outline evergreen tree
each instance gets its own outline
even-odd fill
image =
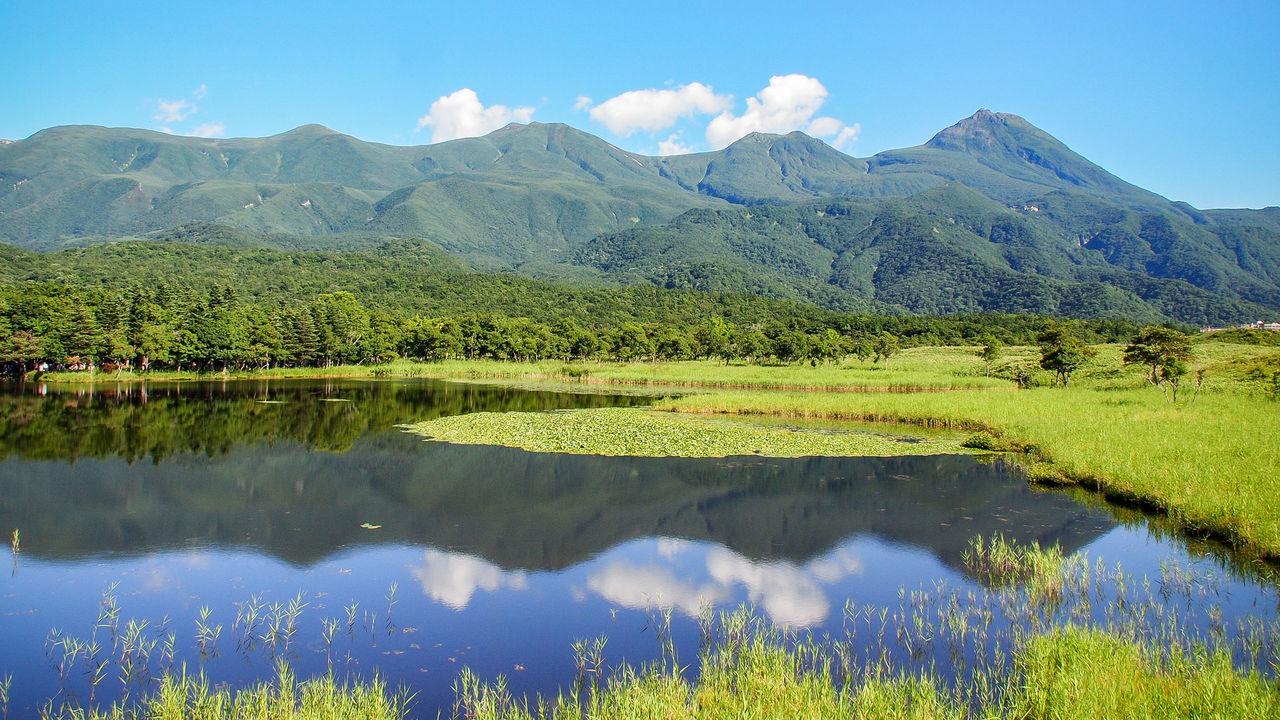
[[[32,333],[24,329],[11,333],[0,339],[0,362],[13,363],[20,367],[23,371],[33,369],[37,363],[46,358],[46,351],[44,342]]]
[[[319,340],[311,311],[294,311],[287,315],[287,327],[282,354],[285,360],[299,366],[306,366],[316,364],[319,350]]]
[[[99,326],[96,318],[89,308],[83,304],[77,304],[74,313],[71,323],[71,333],[66,342],[67,359],[77,358],[86,365],[94,365],[100,362],[106,349],[106,335]]]

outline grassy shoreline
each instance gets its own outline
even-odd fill
[[[732,719],[745,717],[839,719],[857,717],[909,720],[1104,718],[1186,717],[1273,718],[1280,710],[1280,687],[1258,674],[1234,671],[1226,651],[1163,658],[1161,652],[1108,631],[1068,626],[1030,639],[1014,653],[1010,674],[985,678],[991,688],[949,689],[932,674],[906,675],[869,667],[857,681],[838,681],[829,658],[816,658],[814,646],[793,646],[768,630],[746,629],[741,637],[722,638],[701,657],[702,672],[695,681],[668,667],[620,668],[609,681],[581,681],[555,698],[515,698],[501,679],[487,684],[465,668],[457,682],[454,718],[461,720],[627,720],[638,718]],[[404,720],[411,710],[413,700],[377,681],[366,685],[338,685],[331,676],[298,683],[283,665],[275,681],[237,691],[214,689],[200,676],[166,674],[154,692],[135,706],[85,710],[67,707],[48,715],[52,720],[163,720],[180,717],[195,720],[339,720]]]
[[[1030,462],[1031,479],[1042,482],[1082,485],[1113,499],[1165,513],[1174,524],[1191,533],[1210,535],[1271,560],[1280,559],[1280,509],[1273,503],[1280,491],[1280,414],[1272,402],[1229,395],[1203,395],[1190,404],[1171,405],[1154,389],[1106,390],[1075,388],[1069,390],[1033,389],[1009,395],[979,392],[882,396],[854,395],[837,398],[785,393],[716,393],[661,400],[654,407],[683,413],[760,415],[911,424],[982,432],[990,436],[993,448],[1021,451]]]
[[[1280,371],[1280,349],[1211,342],[1196,345],[1197,360],[1191,371],[1205,370],[1204,389],[1190,402],[1169,403],[1159,390],[1146,385],[1140,369],[1121,366],[1119,346],[1100,346],[1098,357],[1079,373],[1069,389],[1038,387],[1020,391],[996,375],[1013,364],[1033,361],[1033,348],[1007,348],[999,362],[987,367],[972,348],[916,348],[902,353],[885,366],[851,361],[819,367],[724,365],[718,362],[598,363],[455,361],[431,364],[400,362],[385,366],[274,370],[227,376],[233,379],[348,378],[431,378],[598,391],[605,387],[640,388],[682,396],[657,400],[656,409],[694,415],[748,415],[903,424],[983,433],[992,449],[1021,451],[1031,462],[1032,480],[1079,485],[1168,515],[1173,524],[1191,533],[1213,536],[1270,560],[1280,559],[1280,509],[1272,500],[1280,494],[1280,411],[1267,394],[1273,370]],[[564,427],[534,427],[522,419],[517,425],[473,419],[445,422],[453,440],[533,448],[569,446],[549,440]],[[169,373],[105,378],[63,373],[44,377],[50,383],[160,381],[222,378]],[[619,430],[617,422],[584,424],[580,452],[599,452]],[[617,446],[614,453],[638,448]]]
[[[107,384],[114,383],[294,379],[380,379],[409,378],[543,382],[561,382],[585,385],[647,386],[662,389],[691,388],[714,389],[781,389],[838,392],[910,392],[984,387],[994,389],[1008,387],[1008,382],[976,372],[959,375],[948,369],[971,355],[960,348],[922,348],[905,353],[888,365],[851,360],[831,365],[756,365],[702,361],[645,362],[598,362],[459,360],[432,362],[397,361],[382,365],[347,365],[324,368],[277,368],[222,372],[167,371],[92,373],[81,371],[43,373],[39,381],[54,384]]]
[[[747,607],[700,614],[697,622],[703,639],[693,664],[672,643],[672,610],[650,614],[661,657],[643,665],[607,663],[607,637],[572,645],[576,679],[551,695],[516,695],[502,676],[484,678],[465,666],[454,680],[450,717],[459,720],[630,720],[636,718],[876,718],[906,720],[1207,717],[1222,718],[1272,718],[1280,714],[1275,653],[1261,638],[1280,629],[1274,619],[1242,618],[1215,629],[1201,626],[1197,620],[1215,617],[1211,606],[1165,613],[1160,609],[1194,599],[1215,576],[1177,567],[1178,580],[1161,589],[1084,555],[1065,556],[1059,547],[1016,546],[999,535],[972,539],[964,562],[983,579],[978,591],[936,585],[899,593],[899,607],[846,604],[844,632],[822,637],[774,623]],[[123,704],[84,708],[70,695],[41,715],[55,720],[158,720],[181,717],[195,720],[402,719],[415,710],[415,696],[380,679],[335,681],[334,669],[310,679],[299,679],[283,661],[272,679],[238,688],[211,685],[201,672],[173,667],[172,659],[158,667],[154,689]],[[951,659],[946,668],[935,665],[941,655]]]

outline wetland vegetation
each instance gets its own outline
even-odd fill
[[[593,380],[600,383],[647,384],[657,392],[675,393],[656,401],[653,408],[687,414],[771,416],[783,418],[877,422],[962,431],[971,435],[965,443],[948,440],[920,448],[1008,450],[1025,459],[1034,480],[1085,485],[1120,501],[1139,503],[1163,512],[1190,532],[1213,534],[1269,557],[1280,557],[1280,517],[1272,500],[1280,491],[1280,415],[1272,379],[1280,369],[1280,352],[1271,346],[1197,342],[1187,371],[1197,376],[1197,387],[1176,397],[1153,385],[1147,365],[1125,364],[1123,345],[1097,345],[1069,388],[1054,387],[1049,371],[1037,368],[1038,348],[1013,347],[1000,350],[998,360],[986,361],[979,348],[918,348],[904,351],[889,367],[853,360],[830,365],[765,367],[695,362],[652,365],[552,366],[541,364],[439,366],[436,372],[475,378]],[[736,426],[713,423],[693,426],[682,419],[661,420],[644,411],[612,411],[509,417],[505,423],[491,416],[445,418],[417,426],[417,431],[446,440],[493,443],[564,452],[659,454],[669,440],[674,454],[694,453],[700,442],[713,454],[758,448],[711,442]],[[904,444],[892,441],[844,445],[845,453],[895,454]],[[809,434],[810,447],[791,445],[782,453],[818,454],[839,439]],[[632,423],[647,430],[631,435],[624,430]]]
[[[512,538],[480,551],[507,566],[547,563],[546,547],[575,548],[559,567],[582,561],[582,539],[555,539],[520,528],[631,526],[635,536],[699,537],[698,524],[714,517],[715,537],[753,558],[777,551],[750,529],[777,510],[727,523],[725,514],[648,529],[643,518],[688,507],[662,478],[691,481],[671,464],[709,458],[809,463],[796,477],[832,476],[811,464],[830,456],[885,456],[884,482],[901,487],[916,461],[1002,451],[1023,469],[1014,481],[1079,485],[1159,514],[1189,537],[1220,537],[1237,551],[1190,570],[1172,560],[1135,576],[1075,549],[1094,540],[1002,530],[1004,510],[978,509],[988,523],[946,530],[958,513],[942,509],[898,533],[915,545],[942,529],[930,549],[966,579],[900,585],[897,603],[846,604],[839,622],[815,632],[763,595],[748,594],[744,610],[704,614],[692,600],[636,602],[661,642],[648,661],[629,644],[615,662],[606,662],[607,641],[577,646],[572,684],[523,686],[489,672],[463,671],[449,686],[451,714],[468,719],[793,716],[975,718],[1279,716],[1274,586],[1265,572],[1252,611],[1227,598],[1227,577],[1256,578],[1243,558],[1274,558],[1280,550],[1280,519],[1272,506],[1280,464],[1273,438],[1280,432],[1273,380],[1280,354],[1272,345],[1197,341],[1172,365],[1134,361],[1124,344],[1094,345],[1068,373],[1042,364],[1047,348],[994,342],[965,347],[911,347],[877,360],[852,357],[816,364],[756,364],[715,360],[660,362],[452,360],[268,371],[252,381],[167,384],[193,375],[123,374],[114,383],[83,383],[83,375],[46,375],[44,391],[69,402],[49,403],[40,393],[9,395],[4,451],[26,459],[68,457],[58,444],[74,439],[74,456],[160,461],[190,453],[226,454],[235,446],[300,442],[367,468],[361,437],[381,433],[383,448],[425,445],[436,462],[421,477],[451,477],[474,463],[549,478],[596,476],[608,522],[584,506],[578,520],[552,516],[563,500],[527,489],[518,503],[530,520],[494,534]],[[336,676],[306,672],[301,683],[288,674],[227,686],[157,665],[151,690],[98,717],[224,717],[252,706],[257,717],[416,716],[397,684],[362,684],[351,665]],[[335,548],[370,532],[446,548],[459,544],[442,524],[410,531],[392,508],[405,502],[488,527],[448,506],[464,496],[436,485],[394,489],[389,476],[372,481],[391,500],[326,519],[318,504],[307,512],[323,526],[361,528]],[[752,480],[725,476],[712,472],[699,507],[719,508]],[[895,535],[866,505],[869,477],[856,483],[860,500],[833,506],[848,521],[869,510],[866,528],[883,538]],[[22,535],[23,564],[56,546],[36,512]],[[463,472],[456,492],[486,496],[490,510],[504,491]],[[807,540],[801,558],[851,533],[844,525]],[[226,408],[213,415],[185,403],[186,387]],[[398,376],[434,389],[431,401],[417,406]],[[812,531],[830,497],[794,515]],[[940,490],[921,488],[922,498],[900,505],[918,516]],[[27,506],[40,490],[18,484],[14,503]],[[144,495],[159,498],[209,484],[199,481]],[[1187,379],[1176,397],[1160,384],[1175,375]],[[307,558],[314,540],[298,540],[288,552]],[[1113,509],[1113,518],[1146,526],[1140,515]],[[445,443],[421,443],[397,429],[407,422],[414,433]],[[795,485],[771,473],[770,494]],[[289,380],[308,371],[331,375],[327,380]],[[684,643],[661,643],[685,623]],[[528,582],[498,575],[484,587]],[[673,497],[661,511],[645,495]],[[601,536],[595,548],[628,541]],[[489,461],[452,455],[485,452]],[[690,656],[691,628],[701,640]],[[171,544],[191,532],[176,527]],[[638,495],[616,493],[630,482]]]
[[[1276,681],[1280,628],[1274,616],[1223,617],[1222,606],[1231,602],[1221,574],[1164,562],[1155,576],[1136,576],[1099,558],[979,534],[964,557],[985,580],[976,590],[936,582],[899,590],[896,602],[884,607],[846,602],[836,631],[822,635],[774,623],[747,606],[717,612],[705,605],[695,617],[700,639],[693,659],[673,639],[673,611],[658,608],[648,611],[657,658],[645,664],[611,661],[608,637],[575,642],[563,662],[574,667],[573,682],[553,694],[524,695],[512,691],[504,675],[488,681],[464,667],[452,685],[453,701],[448,716],[461,720],[521,720],[667,718],[784,718],[995,719],[1210,717],[1229,719],[1280,717],[1280,686]],[[48,706],[47,717],[104,720],[188,718],[192,720],[314,718],[400,719],[413,713],[415,697],[380,680],[337,679],[334,637],[344,633],[377,643],[379,624],[358,621],[353,606],[346,615],[323,620],[329,670],[316,679],[299,683],[288,666],[280,663],[273,680],[237,690],[214,686],[200,674],[176,668],[163,643],[164,632],[111,615],[95,629],[102,642],[91,649],[65,635],[57,645],[66,672],[75,672],[77,661],[94,667],[157,673],[155,688],[134,703],[85,712],[74,705]],[[283,610],[257,606],[239,610],[227,641],[252,648],[258,630],[283,622],[283,642],[286,649],[308,605],[299,599]],[[394,605],[395,588],[390,589],[387,625]],[[118,600],[108,594],[103,606],[115,608]]]
[[[496,444],[537,452],[666,457],[718,457],[752,455],[780,457],[833,456],[889,456],[971,452],[961,445],[962,437],[954,433],[903,434],[846,427],[832,428],[798,425],[765,424],[739,420],[706,420],[633,408],[604,408],[543,413],[478,413],[440,418],[411,425],[412,431],[438,441],[468,444]]]

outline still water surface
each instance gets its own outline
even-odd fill
[[[978,587],[964,570],[960,554],[973,534],[998,532],[1124,562],[1127,572],[1157,576],[1170,561],[1217,576],[1214,600],[1230,618],[1276,608],[1272,586],[1232,572],[1137,523],[1119,524],[1105,507],[1083,505],[1062,493],[1037,491],[1007,466],[966,457],[661,459],[534,454],[512,449],[431,443],[396,429],[402,423],[479,410],[536,410],[640,403],[636,398],[545,392],[423,381],[274,381],[61,390],[30,385],[0,389],[0,531],[20,530],[20,551],[0,580],[0,676],[13,675],[9,717],[29,717],[45,698],[110,700],[148,686],[148,674],[183,662],[233,686],[270,676],[274,657],[286,657],[300,673],[378,674],[416,691],[419,716],[447,713],[457,672],[465,665],[487,680],[505,673],[514,692],[552,693],[575,677],[570,643],[607,634],[607,661],[643,662],[660,656],[654,617],[670,609],[672,638],[684,659],[697,657],[699,612],[748,604],[775,623],[824,635],[840,636],[847,606],[898,606],[900,587]],[[60,637],[108,639],[126,633],[129,619],[149,622],[140,635],[157,643],[127,673],[116,662],[93,689],[91,662],[67,659]],[[214,640],[197,627],[201,608],[208,608]],[[290,633],[288,603],[299,607]]]

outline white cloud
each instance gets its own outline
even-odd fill
[[[219,121],[213,121],[200,124],[189,133],[191,136],[205,138],[219,138],[225,136],[225,124]]]
[[[693,545],[690,541],[678,538],[661,537],[656,540],[656,550],[658,555],[668,560],[672,560],[677,556],[693,547]]]
[[[157,101],[155,114],[152,116],[155,120],[166,123],[181,122],[196,112],[197,108],[196,104],[186,99],[167,100],[162,99]]]
[[[834,583],[854,575],[861,575],[864,569],[861,558],[851,550],[840,549],[824,558],[815,560],[809,563],[806,569],[818,580],[827,583]]]
[[[714,606],[725,599],[725,588],[712,584],[697,585],[680,580],[671,570],[656,565],[638,566],[623,562],[612,562],[588,579],[588,588],[609,601],[630,609],[673,608],[691,617],[697,617],[705,606]]]
[[[644,548],[652,555],[652,563],[638,563],[621,560],[607,561],[588,577],[587,589],[613,603],[631,609],[671,608],[694,618],[706,607],[715,607],[732,600],[737,587],[743,588],[749,601],[757,606],[776,624],[805,627],[821,623],[830,615],[832,607],[823,584],[834,584],[865,572],[861,559],[852,548],[841,548],[803,564],[779,560],[753,560],[726,548],[680,539],[662,537]],[[699,564],[689,557],[706,547]]]
[[[840,132],[845,126],[843,122],[836,118],[828,116],[824,116],[815,119],[808,124],[807,132],[815,136],[822,137],[832,136]]]
[[[731,96],[715,94],[711,86],[695,82],[672,89],[647,89],[624,92],[597,105],[590,110],[591,119],[604,125],[614,134],[625,137],[639,131],[656,132],[670,127],[683,117],[691,117],[696,114],[704,115],[727,111],[732,101]]]
[[[832,141],[832,145],[838,149],[842,149],[853,142],[855,142],[860,135],[861,129],[860,123],[854,123],[854,124],[846,126],[840,131]]]
[[[190,93],[190,99],[163,99],[157,100],[153,119],[162,123],[174,123],[181,122],[196,114],[199,109],[197,103],[207,95],[208,89],[206,84],[202,83]],[[192,134],[204,137],[210,137],[214,135],[200,135],[200,128],[210,130],[216,127],[219,135],[222,131],[222,123],[206,123],[198,128]],[[173,130],[167,126],[163,126],[160,131],[172,134]]]
[[[713,148],[722,148],[752,132],[783,133],[803,129],[818,136],[831,139],[834,146],[839,147],[855,140],[861,128],[856,124],[850,125],[832,117],[814,117],[826,101],[829,92],[817,78],[798,74],[771,77],[768,85],[754,97],[748,98],[746,110],[739,116],[727,108],[708,124],[705,137]]]
[[[827,139],[833,147],[840,149],[856,140],[860,133],[861,127],[859,123],[848,124],[836,118],[828,116],[813,119],[805,130],[808,134],[821,138]]]
[[[682,142],[680,133],[670,134],[665,140],[659,141],[658,148],[658,156],[668,156],[686,154],[695,152],[694,148],[685,144]]]
[[[754,562],[725,548],[715,548],[706,556],[709,575],[721,586],[731,586],[737,583],[744,585],[751,601],[758,604],[775,624],[805,627],[822,622],[831,611],[827,595],[806,570],[786,562]]]
[[[450,553],[433,549],[426,549],[421,567],[410,568],[412,575],[417,578],[425,595],[455,610],[464,610],[478,590],[493,592],[503,588],[522,590],[528,586],[525,574],[521,572],[506,572],[489,562],[469,555]]]
[[[427,114],[418,119],[416,132],[428,126],[432,128],[432,143],[466,137],[474,137],[486,134],[513,122],[530,122],[535,109],[531,107],[510,107],[503,105],[492,105],[486,108],[480,101],[476,92],[469,88],[462,88],[449,95],[441,96],[430,105]]]
[[[573,109],[576,111],[581,111],[590,108],[593,103],[590,97],[583,95],[579,95],[574,102]]]

